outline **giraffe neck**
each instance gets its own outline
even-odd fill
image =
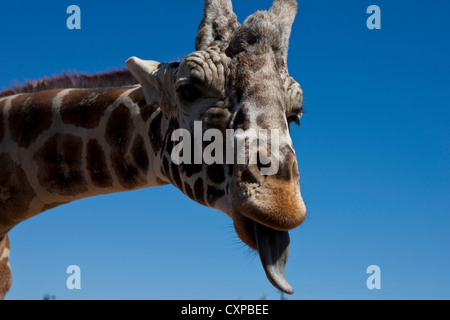
[[[125,87],[93,89],[60,89],[14,95],[0,99],[0,187],[0,237],[5,234],[18,223],[49,209],[68,202],[97,195],[140,189],[170,183],[163,173],[160,157],[169,122],[156,104],[147,104],[140,86]]]

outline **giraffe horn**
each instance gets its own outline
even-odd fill
[[[270,12],[277,16],[280,20],[281,19],[285,26],[289,28],[289,31],[295,19],[297,12],[298,8],[298,4],[297,0],[275,0],[271,8],[270,7]]]
[[[298,6],[297,0],[275,0],[272,6],[269,11],[279,20],[282,32],[282,46],[283,56],[287,62],[287,53],[289,45],[289,40],[291,33],[293,23],[297,14]]]
[[[228,43],[230,38],[236,30],[240,27],[236,15],[233,10],[232,0],[205,0],[204,5],[204,15],[199,27],[196,39],[196,50],[204,50],[211,46],[215,45],[223,49]]]
[[[294,291],[291,285],[286,281],[284,273],[289,254],[290,242],[289,233],[286,231],[279,231],[264,226],[254,221],[256,240],[261,261],[267,277],[274,287],[283,292],[289,294],[293,294]]]

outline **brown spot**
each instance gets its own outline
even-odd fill
[[[142,119],[146,122],[155,112],[160,111],[160,109],[157,103],[152,103],[154,104],[150,104],[143,106],[144,107],[140,108],[140,112]]]
[[[106,139],[109,144],[114,151],[119,152],[125,153],[127,149],[130,140],[130,136],[132,132],[133,122],[131,118],[130,111],[125,105],[121,104],[111,113],[106,129]]]
[[[233,123],[233,127],[235,130],[240,129],[244,130],[244,131],[249,129],[250,127],[250,121],[246,113],[247,113],[247,109],[244,104],[243,104],[237,113]]]
[[[38,174],[39,181],[43,188],[49,192],[65,196],[76,195],[87,191],[87,183],[83,175],[81,166],[82,162],[81,156],[82,154],[82,138],[67,134],[57,134],[49,139],[42,148],[39,149],[34,156],[34,160],[38,162],[39,169]]]
[[[215,164],[211,164],[213,165],[209,165],[207,171],[208,178],[213,182],[218,184],[223,182],[225,179],[225,175],[223,165]]]
[[[189,178],[194,174],[201,172],[203,168],[203,165],[201,164],[188,164],[182,163],[181,165],[181,169],[183,173],[185,173],[188,178]]]
[[[163,114],[160,110],[159,113],[152,121],[149,127],[149,135],[151,144],[155,155],[162,149],[163,144],[161,132],[161,123]]]
[[[213,206],[217,200],[225,195],[225,192],[222,190],[217,189],[211,186],[208,186],[207,193],[207,200],[210,205]]]
[[[52,121],[52,101],[60,90],[50,90],[32,94],[25,94],[19,95],[12,101],[9,113],[9,122],[12,139],[18,143],[19,147],[28,148],[42,132],[50,128]]]
[[[141,135],[137,135],[137,137],[136,137],[131,151],[134,158],[134,161],[136,164],[142,171],[147,172],[149,168],[149,160],[144,140]]]
[[[25,172],[21,166],[12,160],[8,154],[2,153],[0,157],[0,226],[4,227],[10,225],[12,226],[28,217],[28,209],[31,202],[36,195],[33,189],[29,183]]]
[[[171,118],[170,122],[169,123],[169,127],[166,133],[163,144],[162,144],[161,148],[164,148],[163,151],[166,156],[171,157],[172,152],[174,145],[174,141],[172,141],[171,136],[174,130],[175,126],[174,127],[175,123],[174,118]]]
[[[203,180],[200,178],[195,182],[194,187],[195,201],[201,204],[205,205],[205,198]]]
[[[204,151],[200,150],[197,151],[195,142],[191,140],[191,159],[190,164],[184,163],[180,164],[181,172],[182,172],[189,178],[193,175],[197,173],[200,173],[203,169],[203,163],[195,164],[195,154],[198,152],[202,152]]]
[[[232,115],[228,109],[224,108],[212,108],[207,111],[207,116],[205,120],[205,124],[210,128],[215,128],[220,130],[224,132],[227,127],[227,124],[231,121]]]
[[[106,128],[106,139],[111,148],[111,159],[113,168],[118,178],[120,184],[127,189],[133,189],[145,184],[145,176],[141,173],[133,162],[134,162],[133,156],[127,152],[134,126],[133,122],[131,118],[130,111],[127,107],[121,104],[112,112]]]
[[[108,170],[106,162],[105,155],[103,149],[100,145],[97,140],[91,139],[87,145],[87,169],[93,184],[97,187],[103,188],[112,186],[113,182],[112,178]]]
[[[129,88],[121,88],[119,89],[107,89],[85,90],[71,90],[68,94],[64,96],[61,106],[61,115],[62,119],[65,123],[88,129],[96,128],[99,124],[107,108],[113,104],[117,100],[119,96],[125,92]]]
[[[142,119],[143,119],[145,123],[152,115],[154,113],[159,109],[158,104],[156,103],[147,104],[146,101],[144,93],[141,87],[129,93],[129,98],[136,104],[138,105]]]
[[[266,121],[268,120],[266,115],[262,114],[257,117],[256,121],[258,128],[265,128],[269,126],[269,123]]]
[[[130,92],[130,94],[128,96],[134,103],[141,107],[142,106],[146,105],[146,101],[144,93],[142,87],[140,87]]]

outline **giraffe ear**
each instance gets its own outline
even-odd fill
[[[149,104],[157,100],[162,111],[168,116],[170,116],[172,112],[172,98],[173,80],[175,76],[175,68],[171,67],[171,64],[165,63],[161,63],[154,61],[145,61],[135,57],[133,57],[125,61],[131,73],[139,83],[141,85],[145,95],[146,102]]]
[[[240,26],[240,25],[234,12],[231,0],[205,0],[204,7],[204,15],[199,27],[196,39],[196,50],[204,50],[212,46],[217,46],[222,49],[223,49],[229,41],[229,39]]]
[[[140,59],[136,57],[132,57],[126,61],[126,65],[127,65],[131,73],[134,77],[141,85],[144,91],[145,96],[147,103],[152,102],[156,97],[157,91],[161,85],[160,84],[157,78],[157,72],[161,63],[154,61],[145,61]]]

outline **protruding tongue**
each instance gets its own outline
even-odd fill
[[[254,221],[256,240],[261,261],[267,277],[274,287],[287,294],[293,294],[294,290],[293,289],[286,280],[284,275],[285,267],[289,256],[290,242],[289,233],[286,231],[278,231],[264,226]]]

